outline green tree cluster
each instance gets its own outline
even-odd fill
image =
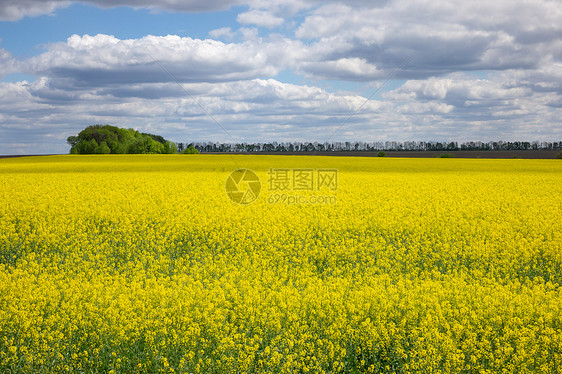
[[[144,133],[131,129],[125,129],[107,125],[93,125],[84,129],[76,136],[71,136],[66,140],[71,147],[70,154],[174,154],[178,152],[176,144],[172,142],[165,140],[162,136]]]
[[[198,154],[200,153],[193,145],[189,145],[188,147],[184,149],[181,153],[184,154]]]

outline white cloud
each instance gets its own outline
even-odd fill
[[[52,1],[30,0],[2,0],[0,3],[0,21],[16,21],[28,16],[36,16],[53,13],[57,9],[66,7],[70,5],[73,1]]]
[[[430,116],[433,124],[444,130],[448,121],[464,125],[462,130],[456,129],[452,134],[460,139],[467,138],[488,140],[509,137],[509,140],[524,139],[530,140],[558,138],[562,137],[562,130],[559,119],[562,112],[561,99],[562,95],[562,79],[556,79],[545,87],[546,80],[551,79],[562,72],[562,65],[554,64],[542,70],[550,72],[548,78],[534,70],[511,70],[490,74],[488,78],[480,78],[462,73],[454,73],[442,77],[408,81],[399,88],[383,95],[385,100],[394,104],[400,113],[411,114],[419,121],[421,116]],[[521,83],[514,85],[514,79]]]
[[[274,61],[270,61],[270,56],[264,51],[265,47],[256,42],[249,42],[238,44],[227,44],[213,40],[201,40],[168,35],[163,37],[149,36],[138,39],[121,40],[113,36],[101,35],[85,36],[72,35],[65,43],[58,43],[48,46],[48,51],[27,61],[25,65],[29,71],[37,75],[49,76],[55,84],[68,89],[73,89],[147,82],[167,82],[228,81],[276,75],[278,69]]]
[[[384,94],[382,100],[367,100],[362,96],[351,94],[334,94],[317,87],[283,83],[273,79],[259,79],[217,82],[182,83],[180,88],[175,82],[140,83],[69,90],[59,88],[48,78],[41,78],[30,84],[16,83],[0,83],[0,134],[7,136],[17,133],[52,134],[50,138],[33,138],[29,140],[50,144],[50,152],[66,152],[65,137],[76,133],[87,124],[104,123],[162,133],[165,137],[180,141],[206,140],[227,141],[299,140],[305,141],[346,140],[486,140],[549,139],[562,137],[559,121],[562,111],[561,78],[551,85],[543,86],[551,76],[562,76],[561,65],[552,65],[542,71],[509,71],[497,73],[485,78],[459,73],[422,80],[410,80],[399,88]],[[31,152],[34,147],[22,148],[21,144],[16,147],[0,149],[0,153]],[[524,82],[524,86],[512,86],[518,80]],[[221,124],[219,128],[209,114]]]
[[[240,13],[237,18],[237,21],[242,24],[251,24],[263,27],[269,28],[273,28],[282,25],[285,19],[276,16],[270,13],[265,11],[255,10],[251,10],[251,11]]]
[[[221,28],[215,29],[210,31],[209,34],[212,38],[217,39],[225,38],[230,40],[234,37],[234,33],[230,27],[223,27]]]
[[[296,37],[312,40],[309,61],[303,68],[306,74],[323,78],[325,64],[343,59],[359,58],[383,71],[389,72],[407,58],[412,58],[411,64],[400,74],[406,78],[420,78],[460,71],[523,69],[537,68],[553,59],[562,59],[560,35],[562,34],[562,11],[556,1],[528,1],[516,2],[504,0],[493,1],[477,0],[467,2],[403,0],[391,2],[382,7],[360,8],[342,4],[329,4],[319,8],[306,18],[296,31]],[[367,70],[363,79],[369,79],[371,73]],[[347,73],[342,70],[341,79],[346,79]],[[309,63],[312,59],[319,63]]]
[[[79,2],[92,4],[104,8],[109,8],[123,6],[129,6],[135,8],[156,9],[173,11],[188,12],[218,11],[227,9],[234,5],[242,5],[244,1],[230,0],[162,0],[158,1],[142,0],[84,0],[80,1],[66,0],[2,0],[0,3],[0,21],[17,21],[27,16],[32,17],[52,13],[57,9],[66,7],[73,3]]]
[[[159,9],[183,12],[193,12],[216,11],[225,10],[234,5],[242,4],[245,2],[238,0],[159,0],[155,1],[151,0],[77,0],[80,2],[88,3],[106,8],[121,6],[129,6],[135,8]]]
[[[454,110],[454,106],[442,103],[428,102],[426,103],[414,102],[397,106],[397,112],[411,115],[415,115],[424,114],[424,115],[431,114],[445,114],[450,112]]]
[[[30,124],[47,133],[56,132],[61,136],[48,139],[54,152],[65,152],[67,147],[62,139],[77,132],[86,125],[96,123],[110,123],[118,126],[144,129],[149,126],[165,136],[180,141],[190,136],[191,140],[256,141],[262,138],[276,139],[283,138],[326,138],[328,132],[340,124],[354,111],[364,103],[364,98],[358,96],[333,94],[316,87],[304,86],[282,83],[272,79],[214,83],[197,83],[183,84],[185,91],[177,89],[176,83],[148,83],[135,85],[132,89],[138,92],[149,92],[155,88],[166,95],[147,97],[132,94],[120,95],[110,89],[103,89],[95,91],[87,90],[71,93],[54,88],[45,77],[30,84],[0,83],[0,112],[3,116],[0,120],[0,133],[18,130],[23,133]],[[362,106],[364,112],[353,121],[364,122],[368,116],[377,114],[383,104],[375,101]],[[210,114],[231,134],[232,138],[208,116]],[[0,149],[0,153],[11,153],[6,149]]]
[[[286,17],[291,16],[302,10],[313,8],[319,4],[333,2],[338,0],[323,1],[319,0],[46,0],[1,0],[0,5],[0,21],[17,21],[27,16],[32,17],[52,13],[57,9],[66,7],[73,3],[87,3],[103,8],[110,8],[124,6],[140,9],[164,10],[178,12],[194,12],[223,11],[235,6],[248,6],[253,10],[272,12],[275,16]],[[350,0],[346,4],[359,6],[363,5],[371,7],[387,2],[388,0],[365,1],[361,0]]]
[[[319,77],[323,79],[333,79],[335,78],[353,81],[354,80],[373,80],[381,77],[381,72],[377,69],[375,65],[369,63],[363,58],[354,57],[350,58],[341,58],[336,60],[324,61],[316,61],[312,62],[304,61],[299,67],[304,73],[313,71],[315,77]]]
[[[12,54],[4,49],[0,49],[0,80],[8,74],[18,72],[19,68],[19,61],[14,58]]]

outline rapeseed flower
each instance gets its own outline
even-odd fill
[[[489,160],[308,157],[135,155],[131,156],[55,156],[0,160],[0,372],[136,372],[151,373],[308,372],[437,373],[462,372],[561,372],[562,352],[562,177],[562,164],[554,160]],[[290,168],[338,170],[337,204],[271,204],[266,186],[269,170]],[[252,169],[264,184],[258,199],[244,206],[231,201],[223,188],[231,171],[242,168]]]

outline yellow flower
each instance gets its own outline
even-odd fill
[[[380,159],[336,157],[222,156],[202,155],[198,158],[118,155],[106,157],[86,156],[62,156],[0,160],[0,363],[7,370],[33,372],[128,370],[155,372],[392,372],[554,372],[561,358],[556,348],[562,345],[560,286],[562,280],[561,163],[547,160]],[[268,190],[269,169],[338,170],[337,204],[273,204],[275,191]],[[257,200],[245,206],[231,202],[224,184],[233,168],[253,169],[263,184]],[[290,192],[308,199],[318,191]]]

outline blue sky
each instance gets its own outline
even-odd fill
[[[26,0],[3,0],[0,5],[0,154],[67,153],[66,138],[91,124],[104,123],[156,133],[176,141],[322,141],[337,131],[332,140],[395,141],[421,140],[454,141],[524,140],[555,141],[562,140],[562,13],[558,1],[474,1],[467,3],[439,0],[318,1],[314,0],[203,0],[178,1],[93,0],[77,2]]]
[[[19,57],[29,57],[39,54],[45,50],[43,46],[55,42],[64,42],[71,34],[88,35],[104,34],[113,35],[121,39],[140,38],[146,35],[177,35],[203,39],[208,38],[210,29],[208,25],[215,25],[214,28],[225,27],[237,27],[236,19],[237,13],[235,9],[217,12],[193,13],[177,13],[166,11],[155,12],[145,9],[135,9],[128,7],[121,7],[110,9],[102,9],[92,5],[76,3],[69,7],[58,10],[53,14],[24,18],[15,22],[4,21],[0,23],[1,46]]]

